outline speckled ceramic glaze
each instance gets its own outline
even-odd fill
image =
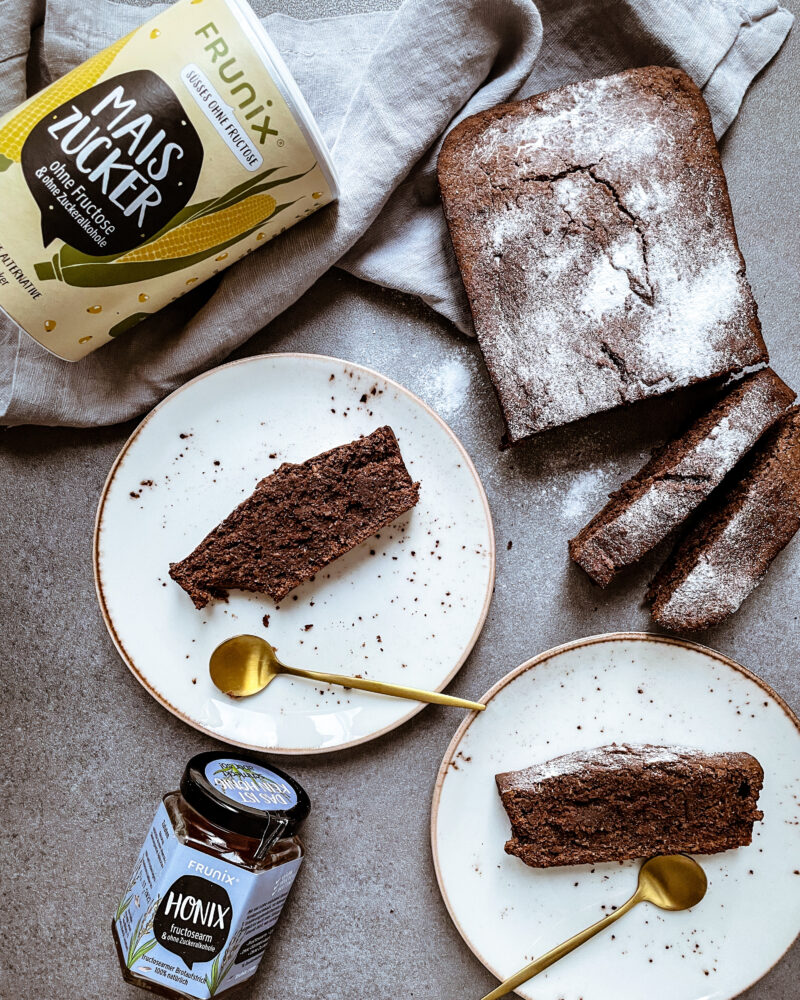
[[[100,604],[112,638],[134,674],[154,697],[186,722],[225,741],[275,752],[320,752],[355,744],[396,727],[424,705],[280,676],[258,696],[238,702],[221,695],[210,682],[207,666],[210,653],[223,639],[242,632],[265,636],[289,665],[365,676],[430,689],[442,690],[466,658],[485,620],[494,579],[494,539],[487,502],[473,465],[455,436],[434,412],[401,386],[367,369],[330,358],[308,355],[267,355],[225,365],[189,383],[158,406],[131,436],[111,471],[100,502],[95,535],[95,573]],[[285,461],[298,462],[385,425],[392,425],[411,475],[422,483],[418,507],[296,589],[278,606],[264,595],[233,592],[228,603],[215,601],[200,612],[168,575],[169,562],[181,559],[265,477]]]
[[[747,750],[764,766],[765,781],[759,804],[765,815],[748,847],[698,859],[710,879],[708,894],[695,909],[668,914],[648,905],[639,906],[614,926],[516,991],[531,1000],[729,1000],[765,974],[790,946],[800,928],[800,728],[789,708],[756,676],[714,651],[686,642],[643,633],[617,634],[586,639],[545,652],[506,676],[487,695],[488,710],[465,720],[451,743],[439,773],[432,810],[432,847],[440,888],[454,922],[475,954],[500,980],[624,902],[636,887],[638,862],[533,870],[502,850],[511,828],[496,791],[494,775],[577,750],[615,742],[681,744],[709,750]]]

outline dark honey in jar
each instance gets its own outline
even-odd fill
[[[243,751],[230,754],[212,752],[196,755],[186,767],[178,790],[163,797],[113,921],[113,932],[124,977],[129,982],[168,998],[216,998],[254,975],[302,861],[304,849],[297,832],[311,809],[307,793],[294,779],[256,754]]]

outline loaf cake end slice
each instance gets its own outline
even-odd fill
[[[732,384],[710,410],[701,416],[681,435],[660,449],[640,471],[611,495],[608,503],[569,543],[569,555],[600,586],[607,586],[620,571],[636,562],[662,541],[704,501],[765,432],[793,402],[796,394],[768,367]]]
[[[665,628],[677,631],[697,631],[720,624],[736,611],[764,577],[773,560],[791,540],[800,527],[800,407],[795,406],[779,419],[756,446],[736,482],[719,497],[712,499],[710,509],[704,512],[655,577],[647,594],[654,621]]]

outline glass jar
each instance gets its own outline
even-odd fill
[[[113,933],[124,978],[131,983],[169,998],[216,998],[254,975],[305,853],[298,832],[311,807],[306,791],[292,778],[257,755],[242,751],[232,755],[213,752],[196,755],[187,765],[178,791],[167,793],[159,807],[128,886],[113,920]]]

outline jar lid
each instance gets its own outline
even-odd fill
[[[187,765],[179,787],[183,797],[194,809],[214,824],[232,832],[261,840],[263,849],[282,837],[291,837],[297,832],[310,811],[310,800],[302,786],[286,773],[256,754],[245,751],[228,754],[213,751],[195,755]]]

